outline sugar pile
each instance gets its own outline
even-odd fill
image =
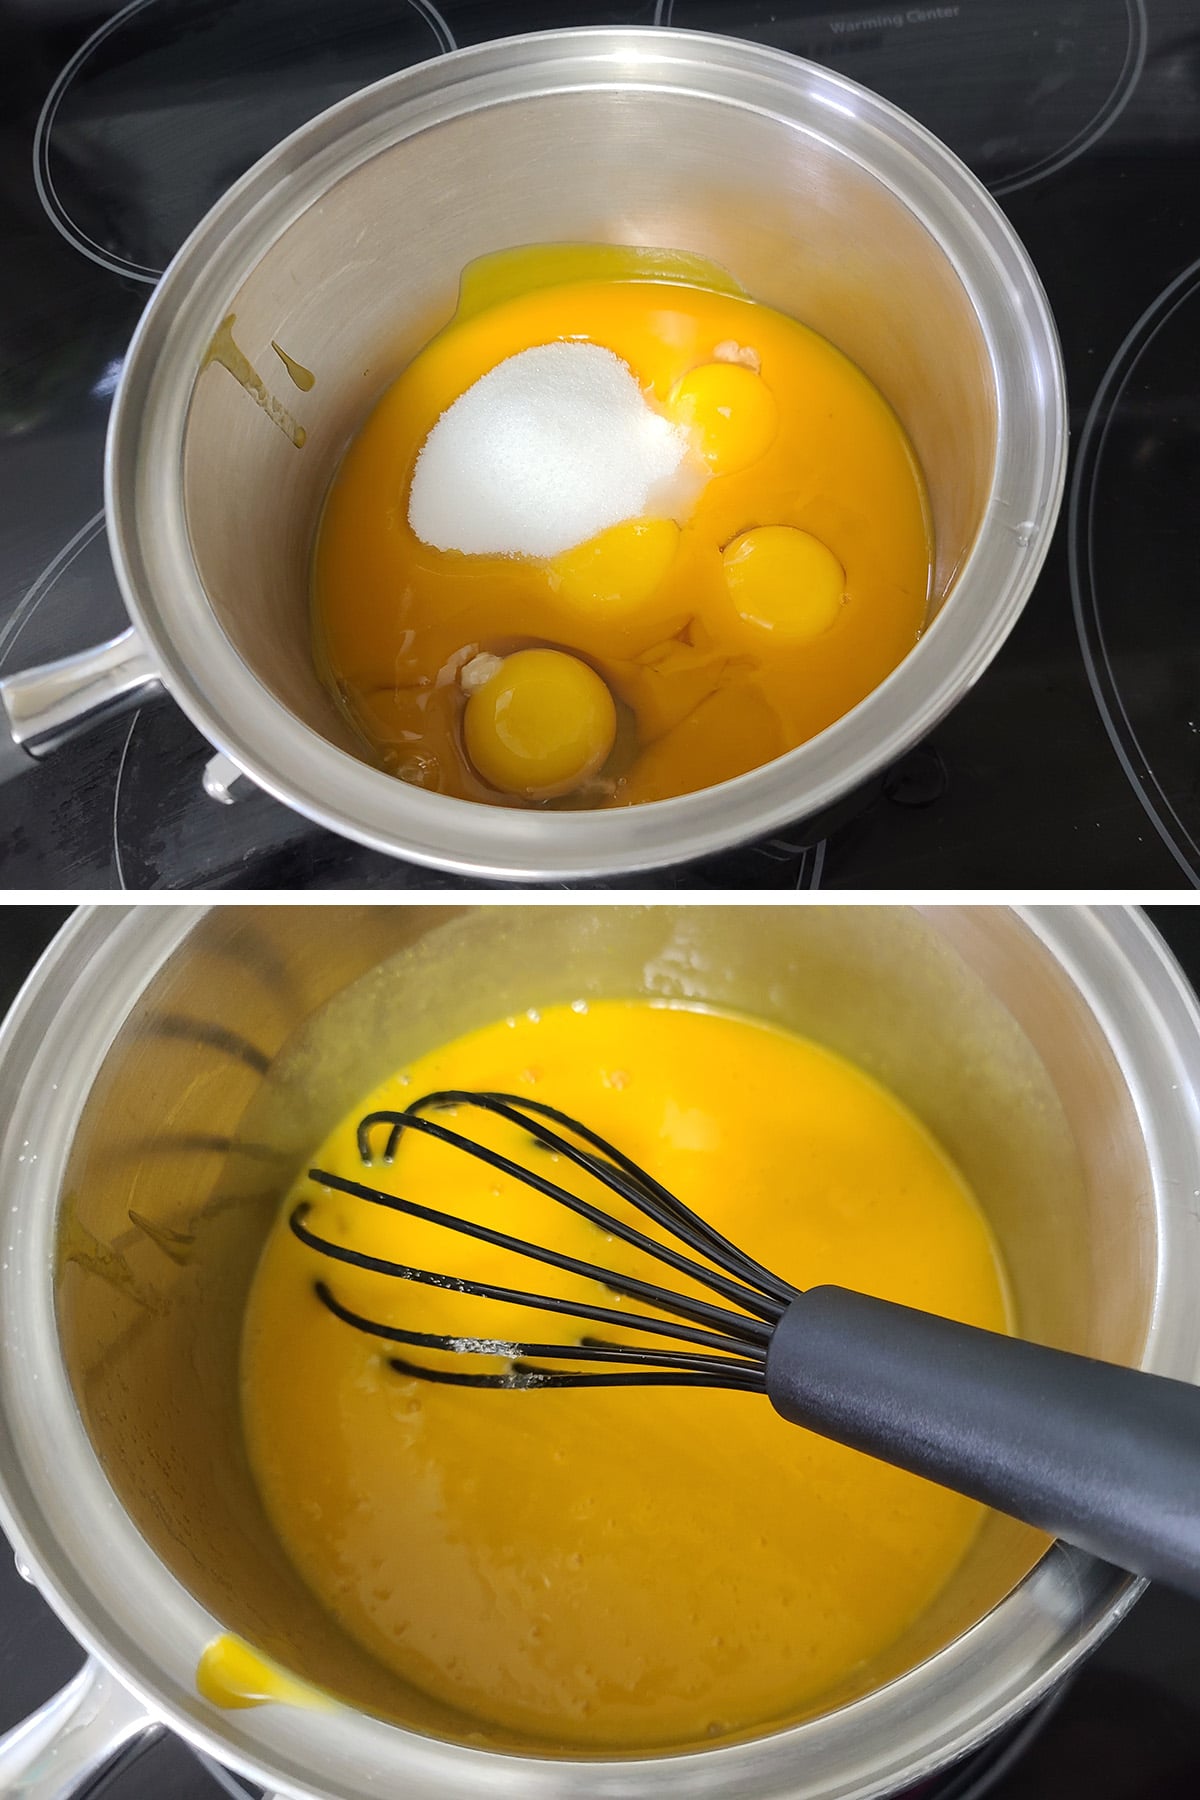
[[[442,414],[421,448],[412,481],[408,517],[416,537],[433,548],[471,553],[551,557],[582,543],[611,526],[646,513],[658,491],[678,472],[688,449],[684,435],[648,405],[629,366],[609,349],[589,343],[555,342],[515,353],[479,379]]]

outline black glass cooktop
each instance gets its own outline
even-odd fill
[[[977,687],[928,741],[830,816],[729,854],[621,885],[699,887],[1156,887],[1200,885],[1200,546],[1194,523],[1200,477],[1200,11],[1195,0],[961,0],[956,4],[823,4],[814,0],[280,0],[136,0],[119,11],[91,0],[0,0],[0,441],[0,673],[85,647],[123,624],[100,515],[103,432],[125,345],[163,264],[222,189],[280,136],[365,82],[458,45],[553,24],[665,24],[742,34],[828,64],[893,98],[936,131],[981,175],[1012,219],[1044,278],[1063,338],[1071,400],[1074,482],[1044,574],[1012,639]],[[201,781],[211,750],[167,699],[156,700],[0,782],[0,886],[398,887],[459,885],[336,839],[258,793],[228,808],[206,798]]]
[[[1029,1720],[963,1766],[902,1800],[1027,1800],[1193,1800],[1200,1791],[1200,1605],[1153,1587],[1070,1684]],[[0,1536],[0,1735],[69,1680],[83,1655],[31,1586],[21,1580]],[[241,1796],[253,1791],[217,1765],[201,1760],[179,1740],[164,1735],[102,1777],[91,1793],[106,1800],[215,1800],[223,1792]],[[9,908],[0,942],[0,1018],[44,943],[66,915],[66,908]],[[1195,984],[1200,988],[1200,908],[1152,908],[1150,914]]]

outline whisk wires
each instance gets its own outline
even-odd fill
[[[510,1177],[717,1297],[720,1305],[446,1212],[372,1184],[318,1169],[308,1171],[313,1184],[439,1227],[602,1286],[609,1293],[652,1309],[645,1312],[534,1292],[416,1267],[336,1243],[313,1228],[311,1201],[298,1202],[289,1221],[298,1240],[335,1262],[422,1285],[672,1341],[672,1347],[630,1345],[584,1335],[575,1345],[414,1331],[366,1317],[338,1300],[327,1281],[316,1282],[316,1296],[339,1321],[371,1336],[412,1349],[504,1357],[509,1367],[489,1375],[392,1357],[389,1365],[399,1373],[442,1384],[478,1388],[576,1388],[630,1386],[695,1386],[764,1392],[766,1354],[773,1328],[797,1291],[749,1257],[607,1140],[556,1108],[513,1094],[454,1089],[427,1094],[402,1111],[374,1111],[359,1122],[356,1145],[365,1168],[392,1165],[405,1131],[419,1133]],[[427,1114],[473,1109],[499,1117],[597,1182],[670,1237],[657,1238],[526,1164]],[[374,1153],[383,1127],[382,1151]]]

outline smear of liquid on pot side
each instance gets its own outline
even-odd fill
[[[469,1715],[507,1742],[519,1733],[547,1748],[620,1751],[675,1746],[750,1733],[808,1714],[897,1640],[954,1573],[983,1516],[975,1504],[783,1423],[761,1396],[689,1389],[492,1392],[431,1386],[388,1369],[388,1347],[333,1319],[312,1291],[318,1278],[360,1314],[419,1330],[571,1342],[587,1327],[335,1265],[297,1243],[285,1220],[297,1197],[313,1200],[312,1227],[333,1240],[421,1267],[563,1293],[573,1281],[486,1246],[315,1187],[302,1180],[265,1246],[246,1313],[242,1368],[244,1427],[252,1466],[271,1521],[303,1579],[347,1632],[407,1682]],[[618,1144],[742,1247],[801,1286],[833,1281],[999,1330],[1007,1326],[1003,1276],[985,1223],[955,1167],[909,1112],[854,1067],[809,1042],[740,1018],[634,1002],[608,1002],[503,1020],[428,1055],[363,1099],[311,1162],[618,1268],[647,1273],[645,1259],[522,1186],[425,1138],[406,1138],[392,1167],[363,1176],[353,1129],[364,1110],[401,1107],[428,1090],[460,1086],[522,1092],[560,1106]],[[509,1127],[462,1112],[459,1121],[523,1158],[545,1156]],[[502,1368],[494,1357],[455,1366]],[[575,1287],[612,1305],[606,1289]]]
[[[322,1707],[328,1704],[327,1698],[311,1686],[292,1677],[237,1636],[224,1632],[206,1646],[199,1661],[196,1677],[197,1690],[206,1699],[225,1710],[242,1710],[270,1703],[309,1707]]]
[[[925,618],[933,553],[928,511],[917,459],[895,414],[861,371],[815,331],[747,297],[717,265],[679,253],[596,246],[540,246],[481,259],[464,273],[458,312],[387,391],[345,455],[324,508],[314,558],[314,646],[320,671],[378,764],[425,789],[506,805],[619,806],[677,795],[739,775],[806,741],[866,697],[915,645]],[[636,515],[557,555],[467,554],[421,542],[409,517],[414,466],[435,425],[476,383],[534,345],[602,345],[630,369],[647,404],[680,432],[690,476]],[[558,652],[554,658],[497,665],[527,649]]]

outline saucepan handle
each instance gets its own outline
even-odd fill
[[[29,758],[41,759],[103,719],[130,709],[164,690],[158,670],[132,627],[113,639],[75,655],[0,679],[0,783],[28,768]],[[204,768],[203,787],[210,798],[229,805],[256,790],[229,757],[216,751]]]
[[[26,756],[38,758],[49,754],[93,724],[149,698],[162,690],[158,669],[132,627],[106,642],[71,656],[0,679],[0,727],[0,779],[25,765]]]
[[[36,1712],[0,1740],[0,1794],[7,1800],[66,1800],[83,1793],[92,1781],[139,1739],[148,1742],[164,1728],[158,1720],[95,1659],[90,1657],[73,1680]]]

